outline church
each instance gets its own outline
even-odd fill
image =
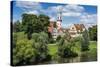
[[[62,35],[63,35],[63,30],[61,25],[62,21],[62,13],[63,12],[59,11],[57,17],[57,21],[50,21],[49,28],[48,26],[48,31],[52,36],[54,39],[55,41],[57,37],[57,36]]]
[[[69,27],[71,28],[66,28],[64,29],[61,24],[62,24],[62,12],[60,10],[57,14],[57,21],[50,21],[50,23],[48,29],[49,35],[50,33],[55,41],[56,39],[59,35],[63,36],[61,35],[65,35],[63,34],[67,31],[73,39],[75,37],[81,36],[83,31],[87,29],[85,28],[84,24],[73,24]]]

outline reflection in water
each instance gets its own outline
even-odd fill
[[[95,54],[92,54],[87,51],[88,52],[82,52],[78,57],[70,58],[57,58],[56,56],[56,59],[51,59],[53,60],[46,62],[48,61],[40,63],[38,64],[51,64],[64,63],[69,63],[78,62],[82,62],[95,61],[97,60],[97,53],[95,51]]]
[[[92,54],[88,52],[83,52],[81,55],[81,59],[80,57],[81,61],[81,62],[90,61],[96,61],[97,59],[97,53],[95,51],[95,54]]]

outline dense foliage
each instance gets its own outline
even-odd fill
[[[21,63],[22,64],[26,64],[30,62],[31,62],[31,61],[35,54],[34,53],[34,49],[32,48],[33,44],[32,45],[33,41],[31,40],[26,39],[24,33],[22,32],[20,33],[14,33],[13,35],[15,38],[13,41],[13,45],[15,45],[15,47],[13,47],[13,64],[16,65]],[[16,37],[16,36],[17,36],[18,37]]]
[[[29,64],[34,63],[35,64],[42,61],[47,60],[49,60],[51,57],[48,52],[48,44],[47,46],[48,42],[48,37],[47,33],[42,32],[38,33],[33,33],[32,35],[32,39],[30,40],[28,40],[26,34],[25,36],[24,32],[19,32],[17,33],[13,33],[13,38],[14,36],[13,43],[13,47],[14,45],[13,50],[13,63],[14,65],[25,64]]]
[[[38,33],[43,31],[47,32],[47,27],[49,23],[49,17],[45,15],[42,15],[42,14],[38,16],[33,14],[23,14],[22,17],[22,24],[24,28],[24,30],[27,34],[27,38],[30,39],[31,39],[32,35],[32,33]]]
[[[37,56],[36,57],[36,61],[39,62],[44,61],[42,60],[46,60],[48,59],[46,58],[51,59],[49,58],[50,56],[48,52],[48,44],[47,46],[48,42],[48,35],[46,33],[42,32],[41,33],[37,34],[39,33],[34,33],[32,34],[32,38],[34,41],[33,48],[35,49],[35,53]]]
[[[75,44],[74,39],[71,38],[68,32],[66,32],[66,34],[62,37],[61,38],[59,36],[58,39],[60,38],[60,39],[58,42],[58,55],[63,58],[66,57],[74,57],[78,55],[73,49],[74,46],[75,48]]]
[[[89,36],[91,41],[97,41],[97,24],[96,26],[90,27],[89,30]]]
[[[17,21],[13,23],[13,32],[18,32],[22,31],[22,25],[20,21]]]
[[[81,43],[81,49],[82,51],[89,50],[89,38],[88,31],[86,30],[82,32],[82,36]]]

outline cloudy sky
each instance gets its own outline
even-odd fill
[[[56,21],[57,19],[57,14],[59,10],[62,12],[62,27],[67,27],[71,25],[71,24],[75,24],[80,23],[88,24],[88,26],[92,24],[97,24],[97,7],[95,6],[81,5],[64,4],[54,3],[45,3],[39,2],[25,1],[14,1],[13,4],[13,21],[15,21],[20,20],[21,22],[21,16],[23,13],[36,14],[36,15],[43,14],[48,15],[50,17],[50,21]]]

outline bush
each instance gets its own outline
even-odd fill
[[[81,50],[84,51],[89,50],[89,36],[87,30],[86,30],[82,33],[81,46]]]
[[[61,36],[59,35],[56,40],[57,41],[59,41],[61,38]]]
[[[40,33],[33,33],[32,35],[32,39],[35,40],[35,44],[34,42],[33,46],[35,50],[35,54],[38,56],[36,56],[36,60],[39,60],[36,62],[40,62],[44,60],[48,57],[49,57],[48,54],[49,56],[48,51],[48,46],[47,48],[48,40],[48,35],[46,33],[42,32]]]
[[[24,40],[18,40],[16,44],[16,46],[17,47],[13,48],[13,63],[14,65],[18,65],[19,63],[22,64],[26,64],[31,62],[31,59],[35,57],[34,50],[32,46],[33,46],[32,43],[31,39],[30,41],[26,39],[22,39]]]
[[[69,40],[67,39],[71,37],[68,36],[68,38],[66,38],[67,36],[66,35],[60,39],[58,45],[58,55],[63,58],[68,57],[74,57],[79,55],[71,48],[74,47],[74,43],[73,39],[69,39]]]
[[[89,29],[89,37],[91,41],[97,41],[97,25],[93,25],[95,26],[89,27],[88,31]]]

